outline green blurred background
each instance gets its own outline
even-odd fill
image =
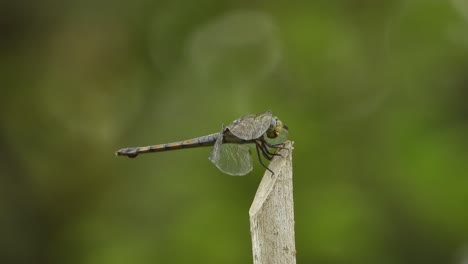
[[[231,177],[223,174],[208,161],[209,148],[169,152],[127,159],[114,156],[114,151],[123,147],[170,142],[216,132],[237,117],[270,109],[290,127],[290,139],[295,142],[294,167],[297,263],[468,263],[468,2],[463,0],[371,1],[367,0],[286,2],[280,1],[148,1],[53,1],[3,0],[0,5],[0,116],[0,263],[252,263],[248,211],[264,170],[256,160],[253,172],[246,177]]]

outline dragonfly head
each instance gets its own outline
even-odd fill
[[[288,131],[288,127],[281,122],[278,118],[279,117],[273,117],[270,126],[267,131],[266,133],[268,138],[276,138],[280,134],[283,129]]]

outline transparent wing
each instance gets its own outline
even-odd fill
[[[235,136],[241,139],[247,140],[256,139],[262,136],[268,129],[271,123],[272,114],[270,110],[265,112],[253,115],[248,115],[238,119],[228,126],[227,127]]]
[[[253,166],[252,161],[250,149],[247,145],[233,144],[223,144],[221,136],[216,142],[212,151],[209,158],[221,171],[227,174],[235,176],[241,176],[245,175],[251,171]]]

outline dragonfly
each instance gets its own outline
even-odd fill
[[[227,126],[223,126],[220,132],[186,140],[170,143],[139,147],[129,147],[121,149],[114,153],[118,156],[125,156],[130,158],[134,158],[141,154],[190,148],[214,146],[208,159],[213,163],[223,172],[229,175],[240,176],[248,174],[253,169],[251,152],[248,144],[255,144],[257,154],[260,164],[273,174],[275,174],[264,163],[261,156],[269,160],[276,156],[282,156],[275,151],[284,147],[283,144],[287,139],[289,129],[275,116],[273,116],[271,111],[267,111],[260,113],[247,115],[237,119]]]

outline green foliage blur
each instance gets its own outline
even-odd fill
[[[207,159],[210,149],[202,148],[146,155],[131,159],[113,156],[116,149],[183,140],[219,131],[222,126],[241,116],[270,109],[288,126],[295,145],[293,156],[297,263],[400,263],[468,263],[468,3],[462,0],[368,1],[182,1],[54,1],[4,0],[0,5],[0,263],[66,263],[101,264],[140,263],[252,263],[248,211],[264,171],[256,159],[253,172],[245,177],[231,177],[223,174]]]

